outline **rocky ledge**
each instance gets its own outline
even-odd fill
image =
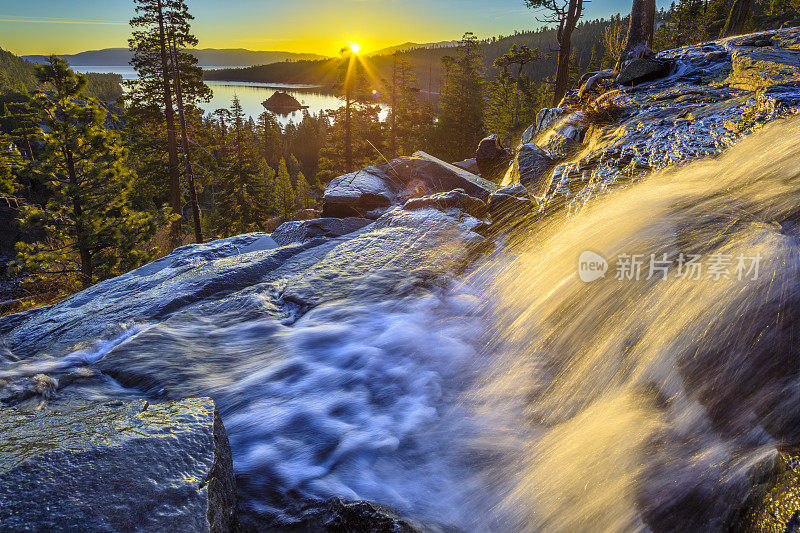
[[[594,196],[635,181],[650,172],[685,162],[718,154],[743,136],[771,121],[793,115],[800,111],[800,30],[793,28],[725,39],[663,52],[648,60],[637,60],[651,65],[635,65],[615,79],[598,72],[586,75],[581,85],[568,94],[560,108],[541,110],[535,124],[526,132],[513,165],[506,174],[504,184],[523,182],[540,201],[541,208],[550,210],[564,206],[575,209]]]
[[[0,528],[4,531],[206,531],[223,533],[236,530],[235,484],[229,444],[214,402],[208,397],[151,404],[143,400],[97,404],[68,411],[28,412],[12,408],[0,408]]]

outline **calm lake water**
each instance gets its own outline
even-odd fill
[[[213,96],[210,102],[201,104],[201,108],[209,113],[221,108],[230,108],[234,96],[238,96],[244,111],[248,115],[256,118],[266,110],[261,103],[278,91],[283,91],[293,96],[303,105],[308,105],[308,113],[317,114],[326,110],[335,109],[341,106],[343,101],[335,95],[321,91],[318,87],[306,85],[286,84],[275,84],[217,81],[206,81],[207,85],[213,90]],[[75,66],[74,69],[80,72],[113,73],[122,75],[124,79],[136,79],[136,72],[131,66]],[[292,122],[297,123],[302,120],[303,110],[283,115],[276,115],[277,120],[282,126]],[[382,106],[381,120],[387,115],[386,107]],[[208,70],[228,67],[207,67],[201,67]]]

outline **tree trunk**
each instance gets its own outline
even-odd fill
[[[571,38],[572,28],[565,25],[561,33],[562,37],[559,43],[558,55],[557,72],[553,98],[552,106],[557,108],[566,93],[569,77],[569,65],[571,53]]]
[[[392,89],[391,96],[391,104],[390,129],[390,139],[389,148],[390,156],[392,159],[396,157],[397,148],[396,125],[397,101],[396,103],[397,95],[397,50],[393,55]]]
[[[566,93],[569,80],[569,66],[571,54],[571,36],[581,15],[582,9],[582,0],[570,0],[567,12],[561,20],[557,35],[559,45],[557,71],[553,100],[553,107],[557,107]]]
[[[352,137],[351,130],[351,99],[349,87],[350,83],[346,81],[347,86],[346,91],[345,127],[345,161],[346,173],[352,172],[353,163],[352,156],[352,148],[351,141]]]
[[[178,60],[177,44],[174,37],[174,32],[171,31],[172,42],[171,49],[174,78],[174,84],[176,92],[179,118],[186,175],[188,182],[193,218],[195,238],[197,243],[203,243],[203,238],[195,184],[191,163],[188,139],[183,102],[179,67]]]
[[[652,55],[652,43],[654,28],[655,6],[655,0],[633,0],[629,26],[624,48],[621,54],[617,68],[619,69],[625,61],[632,59],[644,57]]]
[[[750,12],[752,0],[735,0],[728,17],[725,25],[722,31],[722,37],[727,37],[744,33],[744,26]]]
[[[173,214],[181,216],[181,206],[180,183],[178,171],[178,161],[174,114],[172,103],[172,95],[170,85],[170,75],[167,50],[162,0],[158,0],[157,5],[159,32],[159,44],[160,48],[163,94],[163,103],[165,107],[165,113],[167,132],[169,163],[170,187],[170,204]],[[181,244],[181,223],[179,218],[171,224],[171,239],[174,248]]]
[[[63,152],[67,169],[68,178],[73,190],[70,195],[75,221],[76,241],[80,258],[81,284],[84,289],[91,286],[93,273],[90,249],[89,251],[84,242],[85,236],[85,230],[82,220],[82,214],[83,207],[77,196],[78,182],[76,170],[72,152],[68,148],[64,147]]]

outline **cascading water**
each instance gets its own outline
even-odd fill
[[[800,120],[765,127],[720,157],[664,172],[591,203],[582,212],[543,219],[483,260],[464,280],[388,298],[350,296],[320,305],[293,321],[252,316],[243,303],[223,299],[211,317],[191,313],[129,327],[111,338],[62,357],[18,359],[13,353],[0,353],[0,391],[19,393],[26,377],[45,372],[60,380],[59,402],[142,396],[155,400],[207,394],[217,400],[231,443],[243,507],[279,516],[293,498],[369,499],[391,506],[412,518],[469,531],[658,531],[723,530],[731,509],[740,504],[754,466],[775,455],[776,446],[800,441],[798,367],[800,236]],[[579,277],[579,257],[589,250],[594,263],[609,262],[605,276],[586,283]],[[678,272],[681,257],[699,256],[705,269],[697,280]],[[643,259],[641,275],[623,267],[626,256]],[[651,256],[672,268],[648,276]],[[758,269],[737,270],[739,257],[758,260]],[[726,276],[719,273],[721,257],[730,259]],[[407,283],[407,275],[398,271],[394,284]]]
[[[499,463],[486,469],[497,492],[504,495],[502,509],[513,518],[509,529],[531,531],[721,531],[731,509],[742,501],[752,466],[775,453],[776,445],[797,444],[800,434],[800,346],[800,146],[800,120],[774,125],[740,143],[723,156],[664,172],[595,202],[576,215],[544,221],[511,251],[514,259],[502,268],[491,289],[499,308],[492,337],[490,372],[474,398],[488,429],[481,444],[490,449],[498,443]],[[579,259],[586,250],[608,262],[606,276],[586,283],[579,277]],[[690,272],[687,261],[695,256],[706,271]],[[638,280],[632,264],[644,263]],[[650,278],[651,259],[657,267]]]

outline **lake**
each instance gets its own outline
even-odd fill
[[[295,84],[207,81],[206,83],[213,91],[213,96],[210,102],[201,104],[200,108],[209,113],[221,108],[229,108],[234,96],[238,96],[244,111],[246,115],[256,118],[266,109],[260,104],[278,91],[286,92],[295,98],[303,105],[308,105],[308,113],[317,114],[325,110],[335,109],[343,105],[342,99],[315,86]],[[124,79],[136,79],[136,72],[131,66],[74,66],[77,72],[114,73],[122,75]],[[284,126],[291,122],[297,123],[302,120],[303,110],[287,114],[276,115],[278,123]],[[387,116],[387,107],[382,105],[381,120]],[[220,66],[213,67],[203,66],[207,70],[229,68]]]

